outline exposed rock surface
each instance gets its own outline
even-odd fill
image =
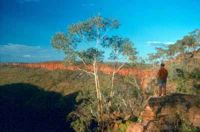
[[[143,132],[144,130],[144,128],[142,124],[140,123],[132,123],[128,128],[126,132]]]
[[[152,131],[177,131],[178,129],[178,125],[183,122],[183,120],[187,122],[190,125],[194,127],[200,128],[200,96],[196,95],[175,94],[171,94],[163,97],[154,97],[150,98],[143,112],[141,112],[140,117],[143,121],[140,123],[134,123],[129,126],[127,130],[127,132],[132,132],[143,131],[147,132]]]
[[[129,75],[133,75],[137,77],[138,80],[139,78],[140,85],[142,88],[146,88],[150,82],[154,79],[156,75],[156,71],[152,69],[148,69],[130,68],[123,68],[117,73],[120,75],[124,75],[122,76]],[[78,70],[80,69],[78,68],[82,66],[65,66],[62,62],[46,62],[42,63],[13,63],[12,65],[18,66],[22,66],[32,68],[41,68],[49,70],[56,70],[60,69],[65,70],[70,70],[75,71],[73,70]],[[107,74],[112,74],[112,73],[114,69],[110,66],[103,64],[99,64],[99,70],[104,73]],[[92,70],[92,66],[88,66],[88,68],[91,72]]]

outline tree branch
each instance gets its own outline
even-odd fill
[[[94,73],[86,70],[84,69],[82,69],[78,67],[77,66],[78,70],[85,72],[87,72],[85,73],[92,75],[90,74],[94,75]]]
[[[87,67],[87,65],[83,58],[81,58],[77,53],[77,55],[84,65]]]
[[[121,69],[125,64],[124,62],[123,64],[119,66],[115,72],[116,73],[120,71]]]

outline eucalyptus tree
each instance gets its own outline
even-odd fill
[[[182,45],[184,48],[186,53],[189,53],[195,50],[196,48],[198,43],[197,42],[195,38],[193,37],[195,36],[189,35],[186,36],[185,35],[181,41]]]
[[[173,59],[175,56],[176,58],[176,56],[178,53],[180,48],[178,44],[170,44],[172,45],[168,45],[167,48],[167,53],[168,59]]]
[[[162,59],[160,60],[172,59],[178,55],[184,56],[185,55],[192,52],[192,51],[196,50],[199,44],[197,40],[198,36],[198,33],[194,32],[190,35],[187,35],[182,38],[181,40],[177,40],[174,44],[171,44],[165,47],[157,47],[156,49],[156,53],[154,54],[150,54],[150,59]]]
[[[97,120],[101,122],[101,117],[103,113],[103,109],[102,96],[98,73],[98,65],[97,67],[99,61],[103,60],[103,52],[99,47],[101,44],[104,38],[110,30],[117,29],[119,26],[119,21],[115,20],[104,18],[100,16],[95,16],[85,21],[76,23],[69,26],[66,33],[57,33],[53,36],[52,40],[52,44],[54,48],[64,51],[65,55],[65,58],[66,62],[71,63],[75,63],[73,62],[79,61],[83,63],[84,67],[78,67],[78,69],[83,71],[93,76],[94,76],[95,87],[96,95],[98,102],[98,106],[97,110],[98,114]],[[93,46],[85,50],[79,50],[78,46],[79,46],[81,45],[86,48],[89,44]],[[91,64],[93,67],[91,71],[89,67]]]
[[[192,32],[190,34],[196,41],[194,50],[200,50],[200,29],[197,29]]]
[[[117,73],[123,68],[126,63],[133,63],[135,62],[137,58],[136,53],[137,55],[137,52],[132,41],[131,40],[127,38],[123,38],[118,36],[112,36],[110,37],[105,37],[103,42],[102,45],[103,47],[110,48],[110,53],[109,60],[111,60],[114,65],[113,68],[111,83],[110,94],[110,98],[111,100],[113,98],[114,94],[114,81],[116,73]],[[111,101],[110,99],[110,103],[109,105],[111,105]]]
[[[160,47],[156,48],[156,50],[157,58],[158,56],[161,61],[162,61],[166,60],[167,56],[167,49],[164,47]]]
[[[180,63],[183,68],[184,69],[188,69],[189,67],[188,68],[188,63],[192,61],[193,54],[197,47],[198,46],[197,41],[193,35],[190,34],[185,36],[180,40],[177,40],[175,44],[170,46],[169,48],[168,46],[168,53],[173,53],[174,57],[180,56],[179,57],[179,59],[181,63]]]
[[[156,63],[160,61],[164,61],[167,57],[167,49],[164,47],[156,47],[156,51],[157,52],[148,54],[148,58],[151,62]]]
[[[149,53],[148,55],[148,59],[153,65],[154,67],[158,62],[158,58],[159,58],[157,54],[155,53]]]
[[[100,16],[95,16],[85,21],[73,24],[68,27],[66,33],[62,33],[60,32],[55,34],[52,39],[52,46],[57,49],[63,51],[65,54],[65,59],[68,64],[72,64],[76,62],[82,62],[83,66],[82,67],[78,66],[77,68],[82,71],[86,72],[94,77],[96,96],[98,102],[97,105],[97,121],[102,123],[103,107],[104,102],[101,89],[99,78],[98,69],[98,63],[104,60],[104,52],[101,50],[106,49],[111,49],[110,58],[114,63],[114,70],[112,75],[112,79],[110,91],[110,97],[113,97],[114,93],[113,91],[115,74],[128,62],[133,62],[136,58],[136,50],[133,46],[133,43],[129,39],[116,36],[109,37],[109,31],[119,28],[119,22],[116,20],[104,18]],[[90,47],[82,50],[78,47],[87,47],[91,45]],[[104,50],[104,51],[108,52],[110,50]],[[121,63],[120,60],[124,60]],[[91,67],[92,65],[92,71]]]
[[[181,40],[177,40],[175,44],[168,48],[170,49],[167,50],[172,50],[175,54],[184,55],[192,53],[192,52],[198,50],[196,49],[200,48],[200,30],[196,30],[192,32],[182,38]]]

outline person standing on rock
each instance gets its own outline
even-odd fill
[[[168,74],[168,72],[165,68],[165,64],[163,63],[161,63],[160,68],[157,75],[158,82],[159,88],[159,96],[164,95],[166,95],[166,86]]]

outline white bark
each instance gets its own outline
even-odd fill
[[[124,62],[123,64],[118,67],[117,70],[115,67],[113,73],[112,72],[112,77],[111,82],[112,80],[111,85],[110,97],[111,99],[114,95],[114,89],[113,91],[114,87],[114,84],[115,74],[118,73],[125,64]]]

